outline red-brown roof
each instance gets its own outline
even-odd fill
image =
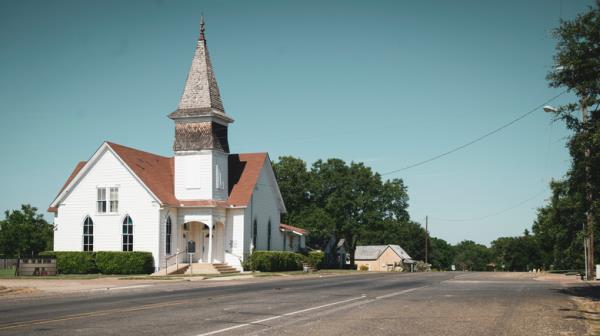
[[[296,227],[286,224],[280,224],[280,229],[284,230],[285,231],[292,231],[298,233],[302,235],[306,235],[308,231],[304,229]]]
[[[267,153],[250,153],[248,154],[233,154],[229,155],[229,180],[229,195],[228,204],[235,206],[243,206],[249,204],[251,199],[252,193],[258,181],[261,170],[267,157]]]
[[[173,158],[161,156],[110,142],[106,142],[122,160],[155,196],[164,204],[175,206],[204,207],[248,206],[251,196],[260,175],[261,170],[268,155],[265,153],[229,154],[229,197],[227,201],[207,200],[179,200],[175,197],[174,188],[174,162]],[[87,162],[79,162],[59,193],[60,194]],[[56,212],[58,208],[50,207],[48,212]]]
[[[82,161],[77,163],[74,169],[62,187],[57,195],[61,193],[83,167],[86,163],[86,161]],[[47,211],[56,213],[58,209],[57,207],[49,207]]]
[[[174,169],[173,158],[165,157],[139,150],[113,143],[107,141],[107,143],[125,163],[142,181],[150,190],[162,203],[167,204],[174,205],[179,203],[174,194]]]

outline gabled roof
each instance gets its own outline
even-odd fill
[[[89,169],[99,152],[106,146],[120,159],[160,203],[165,205],[191,207],[225,207],[232,206],[243,207],[248,205],[265,163],[268,159],[268,153],[229,154],[229,196],[227,201],[211,200],[179,200],[175,197],[174,188],[174,162],[173,158],[158,155],[110,142],[105,142],[90,160],[79,162],[48,209],[49,212],[56,212],[59,198],[68,186],[77,182],[84,174],[78,175],[84,168]]]
[[[123,161],[158,199],[164,204],[177,204],[180,202],[175,198],[174,191],[174,162],[173,158],[165,157],[110,142],[106,142]]]
[[[58,194],[60,194],[74,178],[87,162],[85,161],[79,161],[72,172],[69,176],[66,181],[63,185],[56,197],[58,197]],[[49,207],[47,211],[50,212],[55,212],[57,211],[57,207]]]
[[[247,205],[250,201],[254,189],[258,181],[262,168],[267,157],[267,153],[250,153],[246,154],[230,154],[228,163],[229,171],[228,182],[229,180],[229,197],[228,202],[232,205]]]
[[[392,249],[397,255],[403,259],[412,259],[399,245],[393,245],[379,245],[361,246],[357,246],[355,252],[355,260],[375,260],[379,258],[388,247]]]
[[[299,235],[305,235],[309,232],[307,230],[289,225],[287,224],[282,224],[284,223],[280,224],[280,228],[282,231],[286,231],[295,233]]]

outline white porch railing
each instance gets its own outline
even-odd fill
[[[168,269],[169,265],[171,265],[175,264],[176,265],[176,269],[179,269],[178,265],[179,261],[178,262],[179,257],[178,256],[183,253],[185,253],[185,251],[176,250],[178,251],[174,254],[169,256],[165,256],[165,262],[164,260],[165,270],[165,275],[168,275]],[[172,262],[169,264],[169,261],[173,259],[174,258],[175,258],[175,262],[174,263]]]

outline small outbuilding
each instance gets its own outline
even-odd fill
[[[357,246],[355,253],[355,262],[359,270],[366,267],[370,271],[403,271],[412,261],[410,256],[398,245],[393,245],[379,245]]]

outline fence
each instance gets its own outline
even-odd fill
[[[0,258],[0,269],[9,269],[15,267],[17,264],[18,259],[14,258],[15,259],[4,258]]]

